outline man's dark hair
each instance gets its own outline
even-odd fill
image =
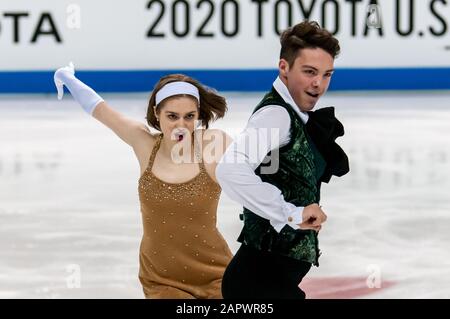
[[[340,50],[339,42],[330,32],[325,29],[320,27],[318,23],[314,21],[305,21],[289,28],[282,33],[280,37],[281,46],[280,59],[285,59],[291,67],[299,54],[301,49],[310,48],[320,48],[329,53],[334,58],[339,54]]]

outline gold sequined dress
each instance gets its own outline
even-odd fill
[[[232,258],[232,254],[226,242],[216,227],[216,213],[221,190],[220,186],[212,180],[206,171],[201,160],[199,164],[200,171],[198,175],[187,182],[175,184],[165,182],[157,178],[152,172],[153,163],[162,139],[162,133],[158,137],[152,152],[147,169],[139,180],[139,194],[143,224],[143,236],[140,248],[140,265],[139,276],[146,298],[222,298],[221,291],[222,277],[226,267]]]

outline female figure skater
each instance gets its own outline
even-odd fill
[[[209,122],[224,116],[227,108],[225,99],[214,92],[202,86],[198,81],[182,74],[165,76],[156,84],[150,98],[146,117],[148,125],[162,133],[153,135],[145,124],[126,117],[111,108],[96,92],[76,78],[73,64],[56,71],[54,77],[59,99],[62,99],[64,85],[68,88],[72,95],[85,111],[108,127],[133,149],[139,162],[141,174],[138,185],[143,225],[143,235],[140,247],[140,264],[139,277],[146,298],[190,299],[195,298],[221,298],[221,284],[223,273],[232,256],[230,249],[216,227],[216,213],[221,190],[215,176],[215,168],[230,141],[223,131],[208,129]],[[196,121],[202,121],[205,129],[197,129]]]

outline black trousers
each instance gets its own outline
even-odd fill
[[[222,280],[222,294],[225,299],[243,298],[276,299],[305,299],[305,293],[298,286],[302,279],[307,274],[311,267],[310,263],[268,252],[260,251],[242,244],[241,246],[227,267]]]

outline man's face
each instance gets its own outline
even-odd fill
[[[319,99],[326,91],[328,88],[333,71],[334,63],[333,57],[328,53],[322,49],[318,48],[302,49],[291,67],[286,60],[281,59],[279,63],[279,70],[280,78],[287,87],[292,98],[302,111],[308,111],[312,110]]]

